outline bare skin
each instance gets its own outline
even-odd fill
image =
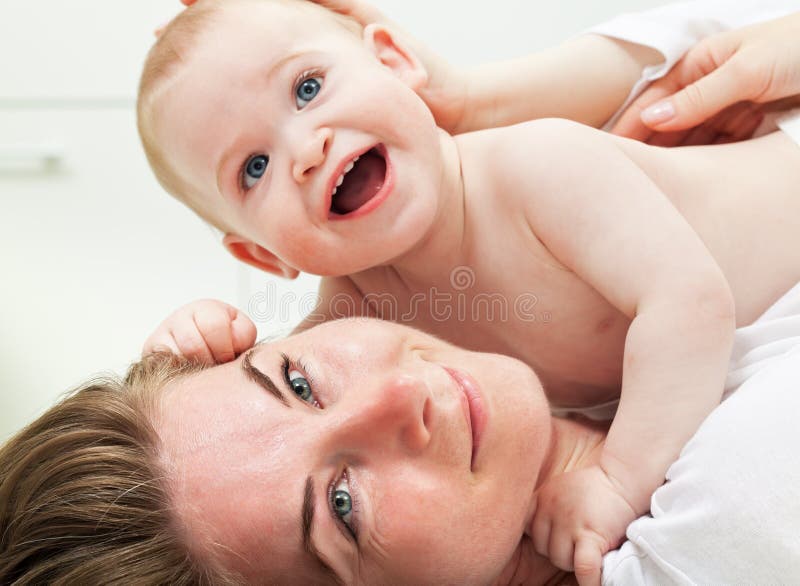
[[[692,368],[689,355],[698,352],[704,363],[697,373],[717,356],[715,373],[694,375],[709,382],[707,399],[698,401],[698,388],[689,385],[684,392],[644,398],[614,420],[617,426],[628,417],[637,423],[616,434],[616,462],[638,462],[636,436],[648,446],[668,429],[676,433],[648,480],[629,494],[649,495],[686,440],[718,400],[727,360],[726,336],[722,335],[716,350],[707,352],[706,342],[691,346],[692,327],[703,328],[703,315],[694,313],[693,300],[679,296],[661,307],[662,313],[656,320],[675,338],[646,337],[636,355],[631,325],[637,313],[609,301],[530,230],[529,218],[518,212],[537,200],[536,190],[518,190],[519,198],[500,196],[489,169],[503,169],[503,163],[492,157],[514,157],[500,146],[521,143],[515,134],[536,134],[544,155],[566,132],[561,121],[552,129],[532,122],[529,129],[516,127],[456,138],[460,166],[453,165],[453,185],[460,186],[459,168],[463,173],[464,197],[454,209],[461,223],[459,246],[408,259],[409,263],[375,268],[329,281],[322,287],[330,296],[346,293],[371,315],[397,320],[414,315],[414,325],[475,350],[505,352],[535,366],[545,384],[548,397],[555,405],[588,406],[625,395],[622,365],[640,355],[650,373],[670,369],[681,381]],[[800,278],[797,250],[800,245],[800,198],[796,197],[800,151],[784,134],[776,133],[753,141],[715,147],[690,147],[668,150],[598,134],[598,143],[616,143],[634,170],[641,171],[690,224],[723,271],[736,303],[736,325],[747,326]],[[490,311],[477,300],[482,296],[506,300],[509,316],[514,309],[508,302],[535,295],[535,321],[488,319],[486,312],[474,320],[469,311]],[[617,544],[628,521],[647,510],[647,496],[629,510],[616,508],[615,519],[628,519],[613,532],[602,533],[596,550],[588,554],[598,565],[601,554]],[[571,177],[587,172],[586,156],[578,165],[566,163],[559,174],[559,188],[567,191]],[[662,355],[657,344],[689,345],[686,354],[678,351],[672,365],[649,358]],[[527,174],[524,181],[533,186],[553,180],[553,168],[546,166],[539,168],[546,175]],[[553,560],[561,568],[580,570],[577,545],[568,556]],[[457,267],[467,267],[474,280],[468,288],[453,287]],[[653,376],[648,385],[669,390],[681,384]],[[563,502],[541,500],[540,510],[570,510]],[[456,319],[443,319],[442,303],[431,291],[450,296],[451,302],[444,305]],[[547,532],[536,545],[539,552],[555,555]],[[595,479],[584,478],[586,492],[597,494]],[[551,495],[565,495],[565,487],[553,482]],[[761,188],[762,176],[770,176],[768,191]],[[600,467],[614,470],[611,457]],[[755,178],[751,170],[756,166],[765,174]],[[465,318],[458,319],[459,307],[466,307]],[[589,129],[577,128],[578,138]],[[645,429],[657,431],[647,438]],[[393,301],[385,306],[387,292]],[[495,317],[503,313],[495,305]]]
[[[552,401],[558,405],[585,406],[617,396],[621,383],[623,343],[631,320],[586,285],[585,281],[568,269],[537,239],[531,236],[524,222],[513,223],[515,200],[487,196],[477,188],[472,193],[467,187],[489,181],[472,162],[493,156],[492,143],[480,136],[457,137],[465,182],[463,233],[469,235],[463,251],[453,251],[446,263],[438,261],[440,254],[408,271],[395,266],[370,269],[345,277],[327,279],[323,286],[326,298],[342,292],[358,297],[356,307],[367,307],[373,313],[398,322],[413,314],[416,326],[476,350],[505,352],[535,366]],[[795,193],[800,176],[800,149],[780,132],[758,139],[729,145],[664,149],[606,135],[602,140],[619,144],[631,161],[648,175],[698,233],[729,281],[735,299],[737,327],[749,325],[800,278],[796,249],[800,243],[800,200]],[[486,317],[488,309],[475,301],[476,296],[495,294],[513,300],[532,292],[537,298],[532,321],[508,319],[501,328],[491,321],[443,319],[447,307],[451,317],[457,317],[459,295],[464,297],[467,310],[477,306]],[[473,285],[465,289],[454,288],[450,278],[454,268],[468,266],[476,278]],[[451,298],[453,303],[436,305],[434,296],[419,297],[418,293],[435,289]],[[397,304],[380,308],[382,293],[391,293]],[[577,172],[584,163],[566,163],[564,173]],[[522,263],[513,263],[523,247],[529,252]],[[363,302],[364,296],[374,295],[375,303]],[[464,322],[469,322],[470,336],[464,336]],[[486,135],[519,132],[502,129]],[[334,312],[347,307],[346,303],[332,306]],[[492,247],[475,246],[489,240]],[[754,176],[754,167],[764,171]],[[325,300],[319,307],[324,314]]]
[[[231,231],[224,242],[235,256],[258,267],[289,276],[299,270],[338,276],[324,280],[321,304],[306,326],[328,318],[366,314],[409,323],[470,349],[504,353],[521,359],[538,370],[551,403],[572,406],[591,405],[621,396],[620,406],[596,465],[557,478],[540,489],[531,532],[535,549],[588,583],[599,582],[600,556],[621,541],[628,523],[648,509],[650,497],[681,448],[720,399],[735,325],[747,325],[800,278],[796,256],[800,231],[800,202],[792,190],[798,183],[800,150],[780,133],[744,144],[666,151],[614,137],[573,123],[551,119],[453,137],[437,129],[414,92],[424,84],[425,71],[410,51],[385,27],[371,26],[364,31],[364,48],[318,20],[320,34],[311,40],[276,6],[258,29],[243,30],[244,4],[210,34],[227,39],[223,49],[197,50],[155,107],[163,120],[163,140],[183,175],[199,193],[216,183],[219,192],[204,205],[216,207]],[[387,168],[382,199],[366,213],[330,218],[325,199],[348,162],[378,143]],[[266,85],[260,72],[275,66],[282,54],[300,55],[301,71],[313,72],[310,99],[293,99],[291,81]],[[260,151],[270,157],[243,190],[241,172]],[[268,65],[240,63],[240,54],[270,54]],[[506,314],[487,315],[486,298],[504,303]],[[767,191],[751,175],[754,167],[771,180]],[[457,280],[458,267],[466,267],[467,283]],[[229,133],[238,126],[246,130],[232,141]]]

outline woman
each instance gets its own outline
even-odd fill
[[[385,322],[359,319],[331,322],[286,339],[259,345],[234,361],[202,371],[165,354],[151,356],[133,367],[124,385],[98,383],[85,387],[13,439],[0,454],[0,583],[188,583],[539,584],[559,582],[567,578],[533,551],[538,529],[530,527],[537,485],[558,473],[576,473],[591,462],[605,432],[584,422],[551,419],[538,378],[525,364],[501,355],[467,352],[409,328]],[[777,423],[773,417],[788,417],[800,407],[800,393],[748,394],[741,390],[719,408],[697,435],[712,435],[699,449],[687,450],[678,463],[709,453],[726,456],[712,432],[730,406],[743,405],[749,420],[769,427],[773,453],[794,453],[792,437],[779,438],[780,430],[797,435],[796,426]],[[761,557],[761,543],[773,546],[772,571],[800,571],[800,544],[790,538],[779,552],[773,543],[786,524],[795,526],[800,510],[789,497],[777,498],[775,487],[762,483],[762,493],[771,499],[756,521],[776,530],[745,539]],[[688,475],[709,473],[729,496],[753,490],[745,474],[731,484],[718,467],[701,461]],[[763,478],[757,466],[764,456],[760,448],[735,466]],[[730,568],[747,561],[743,551],[728,560],[703,557],[702,563]],[[604,581],[610,580],[626,559],[618,556],[604,567]],[[800,352],[794,352],[787,364],[794,381],[800,380]],[[791,493],[800,475],[796,465],[784,482]],[[773,421],[759,416],[758,406],[767,403]],[[734,524],[747,517],[735,514],[742,503],[728,512]],[[748,581],[769,575],[754,567]],[[679,475],[659,491],[687,480]],[[713,527],[700,518],[707,538]],[[746,440],[757,447],[759,435]]]

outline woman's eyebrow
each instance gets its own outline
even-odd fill
[[[300,516],[303,540],[303,549],[315,559],[327,577],[335,581],[337,585],[344,586],[345,582],[341,579],[331,566],[324,561],[320,555],[318,550],[313,541],[313,526],[315,507],[315,502],[313,480],[309,475],[306,480],[302,508]]]
[[[277,398],[281,403],[290,408],[291,405],[285,396],[275,384],[271,378],[253,365],[251,361],[252,356],[259,347],[258,345],[246,353],[242,362],[242,369],[246,377],[256,383],[267,391],[273,396]]]

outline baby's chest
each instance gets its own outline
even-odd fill
[[[582,404],[610,398],[609,389],[618,389],[621,381],[624,341],[630,321],[592,288],[572,273],[561,268],[536,266],[533,262],[530,267],[504,273],[501,279],[479,281],[458,300],[459,318],[445,323],[430,323],[426,326],[451,341],[483,351],[502,353],[516,357],[533,367],[542,381],[551,401],[560,404]]]
[[[414,326],[471,350],[506,354],[518,358],[533,367],[542,381],[551,400],[559,404],[591,403],[608,397],[610,389],[618,389],[621,378],[623,348],[629,320],[575,274],[561,267],[531,259],[528,263],[518,264],[514,270],[505,270],[502,264],[475,262],[444,271],[445,278],[411,294],[372,296],[374,313],[380,317]]]

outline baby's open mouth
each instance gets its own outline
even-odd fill
[[[379,147],[374,147],[355,159],[351,169],[345,172],[341,182],[334,190],[331,201],[330,212],[337,215],[344,215],[349,214],[359,209],[372,199],[381,189],[385,182],[387,166],[386,161]]]

